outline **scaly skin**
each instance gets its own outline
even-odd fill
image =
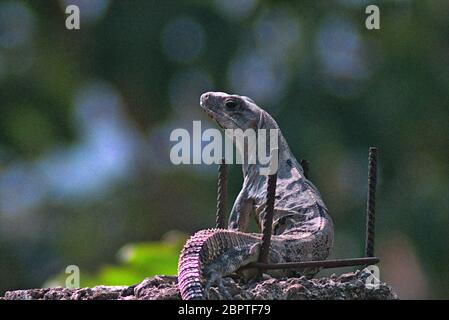
[[[204,299],[208,297],[210,286],[216,283],[225,296],[230,298],[222,284],[222,277],[238,272],[247,279],[253,271],[239,269],[249,263],[257,260],[261,241],[261,234],[245,233],[250,217],[254,216],[260,228],[263,224],[263,214],[267,189],[267,176],[259,174],[263,164],[246,161],[242,164],[244,179],[244,183],[231,211],[228,229],[211,229],[198,232],[188,240],[180,256],[178,268],[178,285],[183,299]],[[333,241],[333,223],[316,187],[304,177],[303,170],[291,152],[280,130],[278,136],[279,159],[272,241],[270,249],[269,262],[282,262],[324,260],[329,254]],[[200,101],[201,106],[223,129],[280,129],[272,117],[247,97],[217,92],[209,92],[202,95]],[[302,275],[313,276],[319,269],[304,269],[300,270],[270,270],[269,273],[274,276],[283,276]],[[244,148],[241,141],[236,147],[248,158],[250,148]],[[267,142],[267,150],[269,153],[269,146]]]

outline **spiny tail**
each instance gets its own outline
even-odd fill
[[[215,259],[228,250],[237,246],[252,243],[259,240],[255,236],[239,232],[231,231],[224,229],[206,229],[198,232],[187,241],[180,255],[178,266],[178,286],[183,300],[202,300],[206,298],[203,283],[204,279],[203,268],[214,261]]]
[[[187,241],[181,253],[178,264],[178,286],[180,290],[182,300],[202,300],[205,298],[204,289],[202,285],[201,262],[200,254],[203,246],[212,234],[213,234],[211,229],[210,232],[198,232]]]

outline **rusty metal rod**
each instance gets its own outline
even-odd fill
[[[268,174],[267,181],[267,188],[266,203],[263,214],[263,220],[262,240],[258,260],[259,263],[267,263],[269,256],[271,240],[274,209],[276,190],[277,179],[278,159],[278,149],[273,149],[270,153],[270,164],[269,171],[273,174]],[[261,277],[264,270],[259,268],[258,272],[258,276]]]
[[[368,181],[367,204],[366,231],[365,250],[365,257],[374,257],[374,249],[375,227],[375,197],[377,181],[377,147],[369,147],[368,173]]]
[[[227,182],[228,172],[224,157],[219,165],[218,183],[217,188],[217,199],[216,222],[216,228],[226,228],[226,215],[225,210],[226,212],[227,192]]]
[[[258,259],[258,263],[267,263],[269,254],[271,240],[273,219],[275,198],[277,177],[277,173],[271,174],[273,175],[268,175],[267,188],[267,195],[264,217],[263,231],[261,248]]]
[[[379,262],[379,258],[375,257],[363,257],[365,258],[343,259],[330,260],[314,261],[298,262],[276,263],[268,263],[254,262],[242,267],[242,269],[258,268],[262,270],[273,269],[296,269],[303,268],[320,267],[325,269],[363,265],[370,265],[375,264]]]

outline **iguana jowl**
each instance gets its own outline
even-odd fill
[[[211,229],[199,231],[188,240],[183,249],[178,263],[178,284],[182,299],[207,299],[210,286],[216,284],[225,292],[222,282],[222,277],[239,271],[240,267],[257,260],[261,241],[261,233],[245,233],[250,217],[254,215],[259,226],[263,225],[263,217],[267,188],[267,176],[260,174],[261,163],[250,164],[247,160],[243,165],[244,183],[231,211],[228,229]],[[333,243],[333,223],[316,187],[304,177],[303,170],[291,152],[282,134],[279,130],[278,142],[279,154],[273,229],[269,258],[269,262],[284,262],[322,260],[327,258]],[[232,95],[220,92],[207,92],[200,97],[200,104],[204,111],[224,129],[279,129],[277,124],[273,118],[250,99],[244,96]],[[277,270],[269,271],[273,276],[312,275],[316,273],[317,269],[301,270]],[[242,272],[242,275],[248,277],[248,271]]]

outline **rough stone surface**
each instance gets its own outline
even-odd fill
[[[314,299],[336,299],[340,300],[353,299],[399,299],[388,285],[381,283],[373,289],[365,286],[366,280],[370,275],[369,271],[364,270],[344,274],[338,277],[334,275],[328,278],[305,279],[306,277],[277,279],[264,275],[262,280],[257,282],[242,283],[232,278],[225,278],[225,286],[234,299],[252,299],[256,300],[265,299],[272,300],[286,299],[291,300]],[[24,290],[8,291],[0,299],[9,300],[29,300],[33,299],[56,300],[179,300],[180,296],[176,283],[176,277],[170,276],[156,276],[144,280],[139,284],[131,286],[99,286],[91,288],[69,289],[59,287],[55,288],[33,289]],[[218,289],[213,287],[211,291],[211,299],[218,299],[222,297]]]

